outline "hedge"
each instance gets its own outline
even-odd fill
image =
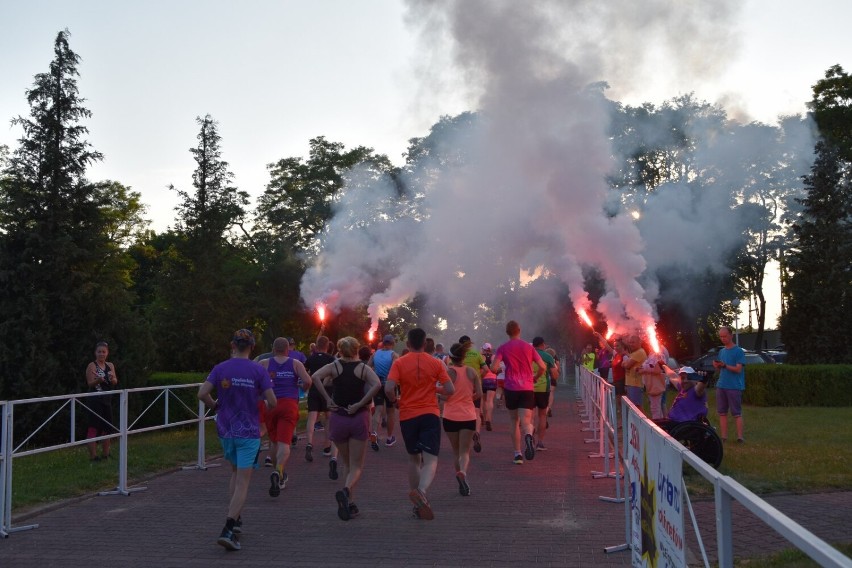
[[[808,406],[827,407],[852,406],[852,365],[796,365],[778,364],[776,365],[758,365],[748,366],[746,372],[746,389],[743,396],[743,402],[757,406]]]

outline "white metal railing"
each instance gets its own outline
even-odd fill
[[[610,478],[615,479],[615,497],[603,496],[598,497],[606,502],[621,503],[625,501],[621,493],[622,485],[619,480],[621,478],[619,450],[617,431],[618,426],[615,387],[603,378],[584,367],[580,366],[578,370],[579,391],[581,395],[581,401],[588,419],[589,428],[584,428],[585,431],[592,431],[593,437],[584,442],[598,444],[598,452],[589,454],[588,458],[604,458],[603,471],[591,471],[593,478]],[[611,471],[610,464],[612,458],[615,469]]]
[[[118,484],[114,490],[99,493],[99,495],[125,495],[146,489],[142,487],[129,488],[127,483],[128,440],[131,435],[180,426],[197,425],[198,441],[196,463],[188,469],[207,469],[205,458],[205,421],[210,419],[203,403],[199,401],[196,408],[189,406],[175,393],[182,390],[198,388],[201,383],[117,390],[100,393],[85,393],[8,401],[0,401],[0,409],[3,418],[2,437],[0,441],[0,536],[7,536],[14,532],[36,528],[37,524],[13,528],[11,512],[14,458],[84,445],[89,443],[115,439],[119,439],[118,466]],[[93,409],[85,401],[95,397],[117,397],[119,401],[118,427],[113,425],[114,432],[87,439],[77,439],[78,405],[93,413]],[[40,424],[15,445],[14,417],[17,410],[24,412],[37,406],[47,404],[59,404],[57,408]],[[64,409],[68,409],[68,442],[38,445],[35,436],[49,425],[55,426]],[[154,393],[154,398],[131,422],[129,414],[130,398],[144,393]],[[140,421],[159,404],[163,404],[163,422],[141,427]],[[173,420],[175,401],[181,413],[182,419]]]
[[[721,474],[679,443],[645,416],[643,412],[630,402],[627,397],[622,397],[622,423],[627,424],[629,414],[647,424],[652,436],[657,436],[680,457],[681,465],[687,463],[714,486],[716,531],[717,564],[722,568],[731,568],[733,564],[732,505],[734,499],[822,567],[843,568],[852,568],[852,560],[766,502],[732,478]],[[710,566],[695,514],[681,473],[680,484],[681,494],[686,503],[705,567]],[[605,552],[615,552],[629,549],[633,530],[630,503],[625,500],[625,544],[607,548]],[[627,462],[629,438],[630,434],[626,425],[623,429],[622,455],[624,460],[623,467],[626,472],[630,466]],[[626,474],[624,480],[625,495],[629,494],[629,480]]]
[[[7,460],[9,461],[7,456],[8,440],[8,434],[10,430],[7,414],[8,404],[4,401],[0,401],[0,537],[5,538],[9,536],[5,512],[6,508],[5,504],[6,500],[6,482],[5,484]]]

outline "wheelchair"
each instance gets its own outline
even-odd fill
[[[678,422],[667,420],[654,421],[673,438],[713,468],[718,468],[723,458],[723,443],[713,427],[709,423],[704,415],[700,420],[694,420]]]

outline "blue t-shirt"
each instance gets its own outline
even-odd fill
[[[260,438],[258,400],[262,393],[271,388],[272,384],[264,368],[259,364],[248,359],[232,358],[215,366],[206,380],[216,388],[218,402],[216,423],[218,435],[222,438]]]
[[[735,390],[745,390],[745,352],[741,347],[737,346],[732,346],[734,347],[721,349],[718,354],[718,359],[730,366],[735,366],[741,363],[742,367],[740,372],[736,373],[725,368],[720,370],[720,376],[716,386],[720,388]]]

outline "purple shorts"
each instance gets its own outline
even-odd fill
[[[329,439],[336,443],[344,443],[352,439],[363,441],[367,440],[369,433],[369,421],[370,415],[365,408],[353,415],[343,414],[338,411],[330,413],[329,420],[330,431],[329,435]]]
[[[741,416],[741,410],[743,390],[716,388],[716,399],[717,413],[720,415],[726,415],[730,412],[732,416],[737,417]]]

